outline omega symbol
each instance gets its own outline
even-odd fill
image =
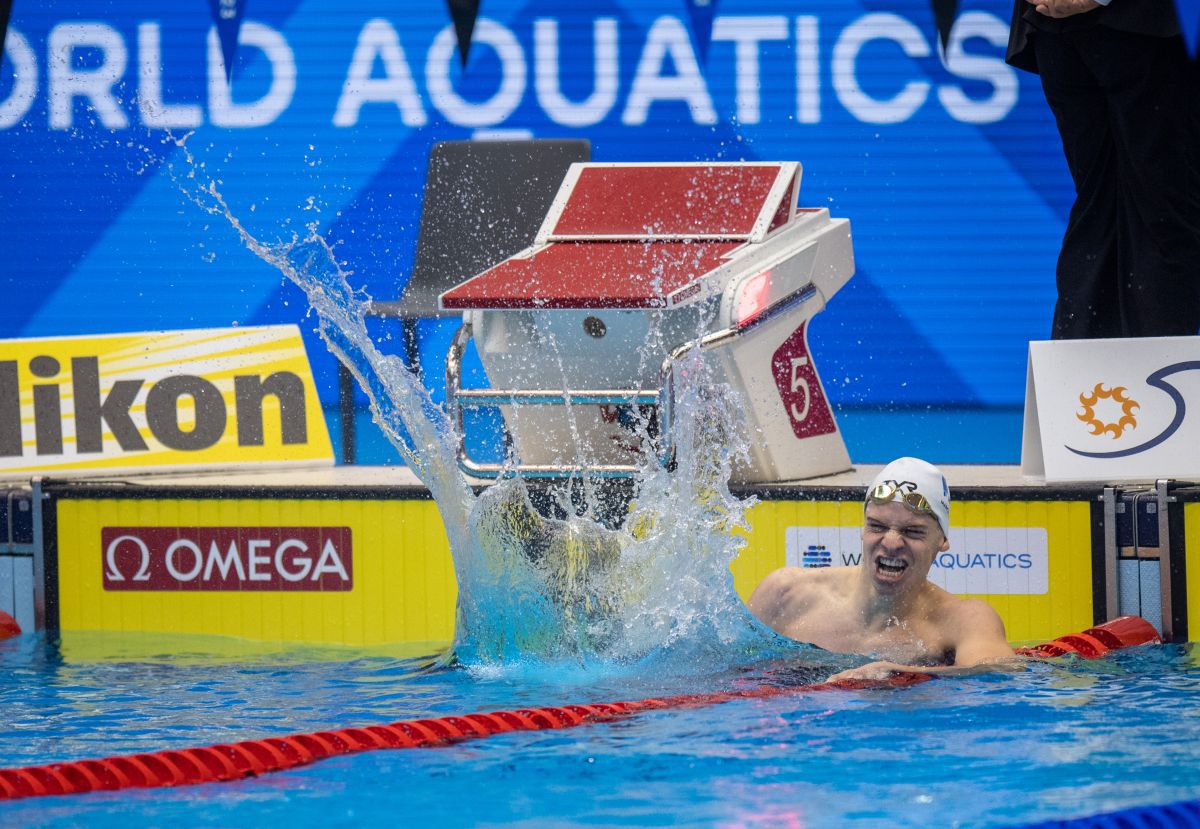
[[[114,539],[107,547],[105,553],[105,559],[107,567],[107,577],[112,581],[125,581],[124,576],[116,564],[115,556],[120,544],[125,541],[132,541],[138,548],[140,552],[140,566],[133,577],[133,581],[148,581],[150,577],[149,569],[150,563],[150,555],[149,550],[145,542],[136,536],[130,535],[123,535]]]

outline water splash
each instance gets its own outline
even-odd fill
[[[658,669],[709,670],[780,655],[796,648],[753,619],[734,590],[729,565],[744,543],[733,531],[745,527],[746,502],[733,496],[727,484],[735,457],[746,452],[734,390],[718,382],[698,349],[679,362],[673,377],[675,468],[666,470],[649,451],[643,453],[636,499],[618,530],[595,522],[590,496],[582,513],[563,520],[544,517],[533,507],[525,482],[513,476],[477,494],[457,466],[458,434],[444,410],[398,358],[381,353],[369,336],[364,321],[368,299],[350,287],[345,270],[315,224],[286,240],[266,243],[251,233],[231,210],[212,180],[196,179],[197,166],[183,139],[177,142],[189,167],[184,193],[207,212],[226,219],[248,249],[303,290],[329,349],[348,367],[367,393],[376,423],[434,496],[447,532],[459,590],[454,655],[461,664],[481,670],[501,666],[567,664],[600,671],[650,662]]]

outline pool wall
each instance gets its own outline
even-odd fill
[[[354,644],[373,644],[395,641],[450,641],[454,625],[455,580],[447,542],[437,510],[428,498],[342,492],[336,500],[273,492],[255,496],[190,493],[179,496],[61,498],[56,505],[59,626],[63,630],[117,630],[221,634],[255,639]],[[148,567],[142,573],[150,577],[137,585],[141,549],[128,541],[110,558],[103,537],[106,531],[145,538],[155,559],[172,545],[154,542],[153,528],[197,546],[175,547],[171,569]],[[319,543],[278,551],[290,538],[305,544],[304,533],[285,531],[274,538],[262,528],[315,528],[338,529],[329,548]],[[219,538],[216,549],[225,556],[211,557],[212,541]],[[221,579],[222,563],[230,578]]]
[[[1184,582],[1187,588],[1183,591],[1186,601],[1184,617],[1187,621],[1187,641],[1200,641],[1200,487],[1192,486],[1180,489],[1176,495],[1183,508],[1180,522],[1183,526],[1182,534],[1176,533],[1175,538],[1181,537],[1184,548],[1183,555],[1174,556],[1176,560],[1183,562],[1183,572],[1175,574],[1176,579]]]
[[[1023,641],[1051,638],[1056,631],[1081,629],[1099,621],[1094,563],[1098,516],[1096,506],[1084,493],[1037,490],[956,490],[952,516],[951,550],[937,557],[931,575],[953,593],[985,599],[1001,614],[1010,640]],[[767,573],[778,567],[820,564],[828,552],[829,565],[857,563],[863,506],[857,491],[835,489],[816,492],[817,501],[793,491],[775,489],[760,493],[761,502],[751,510],[747,549],[732,565],[737,590],[744,598]]]
[[[406,469],[340,467],[318,470],[87,480],[38,480],[0,492],[0,607],[15,616],[25,630],[190,633],[227,635],[257,640],[361,645],[400,642],[449,642],[453,636],[456,587],[448,544],[436,505]],[[1169,640],[1200,639],[1200,621],[1187,613],[1200,599],[1200,487],[1167,485],[1136,488],[1030,485],[1010,467],[945,467],[954,492],[950,550],[936,561],[930,576],[955,593],[983,598],[999,610],[1012,642],[1040,640],[1130,613],[1148,617]],[[747,514],[746,548],[731,568],[735,588],[744,599],[763,576],[778,567],[853,564],[860,550],[861,492],[877,468],[864,465],[849,473],[792,485],[743,489],[739,494],[758,499]]]

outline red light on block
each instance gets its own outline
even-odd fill
[[[751,322],[766,310],[769,304],[772,271],[767,270],[752,277],[745,282],[741,289],[737,302],[734,318],[735,326],[743,327]]]

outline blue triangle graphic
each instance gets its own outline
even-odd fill
[[[1200,0],[1175,0],[1178,19],[1190,56],[1196,60],[1200,41]]]
[[[711,41],[714,16],[717,0],[686,0],[694,40],[701,65],[705,62]]]
[[[232,72],[238,47],[238,36],[248,0],[208,0],[217,30],[224,62],[227,83],[231,81]]]

